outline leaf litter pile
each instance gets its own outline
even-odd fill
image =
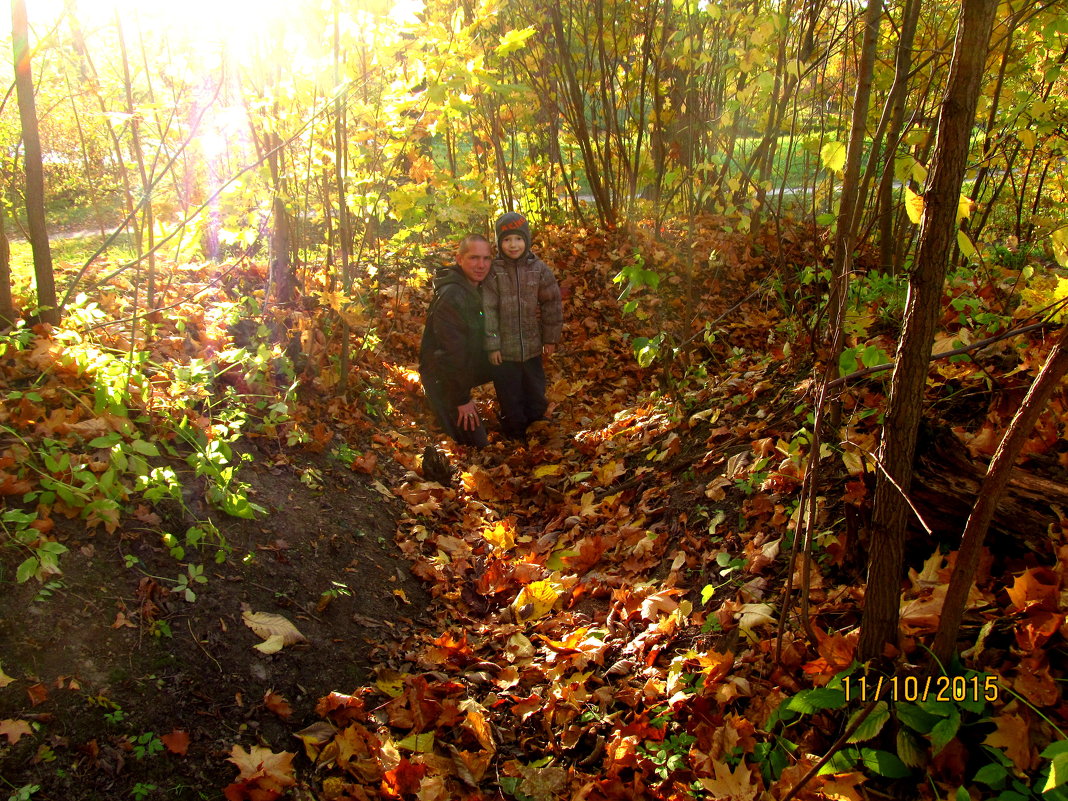
[[[865,563],[864,536],[887,373],[854,381],[842,394],[842,423],[820,455],[811,561],[792,555],[809,455],[816,284],[797,281],[823,244],[804,231],[750,248],[709,220],[660,237],[548,229],[539,244],[565,295],[565,341],[548,366],[550,413],[521,446],[498,439],[479,452],[449,445],[428,420],[413,372],[428,294],[427,271],[451,258],[444,249],[425,263],[383,265],[356,301],[326,287],[308,291],[300,310],[275,310],[250,322],[239,299],[262,285],[262,270],[246,265],[215,283],[208,265],[175,269],[174,299],[205,293],[156,319],[133,408],[119,409],[106,394],[129,379],[64,359],[71,346],[128,353],[130,328],[91,326],[130,313],[119,292],[83,313],[81,333],[35,329],[4,354],[3,484],[6,526],[22,547],[4,552],[4,580],[15,600],[0,632],[0,766],[12,789],[42,784],[57,797],[225,797],[229,799],[708,799],[1022,797],[1064,784],[1065,570],[1068,565],[1064,431],[1068,398],[1060,391],[1028,443],[1019,479],[994,530],[965,621],[958,683],[930,684],[906,666],[921,663],[938,622],[959,533],[986,461],[1050,345],[1040,331],[999,341],[972,360],[932,362],[925,440],[917,464],[917,511],[934,533],[915,527],[902,599],[903,655],[876,704],[875,678],[854,669]],[[848,356],[864,366],[893,351],[899,324],[884,292],[854,303]],[[34,652],[25,633],[70,606],[78,619],[109,609],[98,640],[79,624],[83,661],[65,667]],[[936,351],[983,338],[949,302]],[[336,372],[341,321],[360,333],[345,401]],[[1002,296],[1012,274],[947,288],[950,299]],[[84,479],[107,474],[109,448],[135,463],[112,477],[124,491],[107,493]],[[134,698],[152,698],[152,686],[168,698],[165,716],[138,718]],[[133,476],[176,467],[180,489],[169,493]],[[42,471],[26,467],[34,445],[54,454]],[[455,472],[422,467],[436,447]],[[492,389],[477,396],[493,431]],[[804,593],[783,608],[787,580]]]

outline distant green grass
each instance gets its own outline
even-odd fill
[[[66,272],[71,269],[78,270],[96,251],[104,240],[98,234],[89,236],[55,238],[50,245],[54,269],[56,273]],[[34,278],[33,254],[28,240],[14,240],[10,242],[12,281],[15,288],[32,286]],[[128,261],[134,258],[135,252],[131,237],[127,234],[121,234],[103,256],[114,262]]]

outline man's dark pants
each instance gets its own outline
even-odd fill
[[[472,430],[462,428],[458,425],[457,414],[458,404],[455,399],[449,399],[440,380],[430,375],[422,375],[421,380],[427,402],[448,436],[459,444],[480,447],[487,445],[488,437],[484,424],[480,418],[476,428]]]

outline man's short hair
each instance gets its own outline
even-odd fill
[[[458,257],[463,257],[473,244],[477,242],[481,242],[490,245],[489,240],[481,234],[475,233],[469,233],[460,241],[457,253]]]

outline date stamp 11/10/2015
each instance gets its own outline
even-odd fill
[[[975,674],[971,676],[893,676],[889,677],[845,676],[843,682],[846,701],[858,701],[863,703],[879,699],[892,701],[919,702],[933,701],[956,702],[994,702],[1000,698],[1000,688],[995,676]]]

